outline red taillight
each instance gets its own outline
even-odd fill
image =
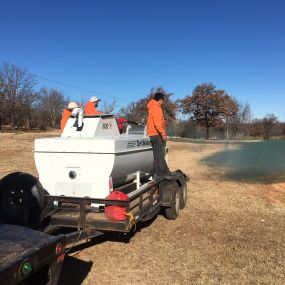
[[[63,262],[65,257],[65,253],[61,254],[60,257],[59,255],[57,259],[57,263],[59,263]]]
[[[62,253],[63,249],[63,247],[61,243],[58,243],[56,247],[56,254],[58,255]]]

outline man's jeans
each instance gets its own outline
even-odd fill
[[[157,176],[161,176],[169,173],[169,169],[165,160],[165,143],[160,135],[156,135],[158,136],[150,136],[151,143],[153,148],[154,166],[154,171]]]

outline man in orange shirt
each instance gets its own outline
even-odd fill
[[[168,180],[172,180],[175,176],[175,173],[170,172],[165,159],[165,146],[167,138],[166,133],[164,116],[163,112],[162,107],[164,100],[164,94],[157,92],[147,105],[148,112],[147,125],[147,133],[150,138],[153,149],[154,163],[154,172],[157,177],[162,177]]]
[[[78,104],[75,102],[71,102],[69,103],[67,108],[63,110],[61,122],[61,132],[63,132],[65,126],[73,110],[73,109],[78,107]]]
[[[97,110],[99,100],[100,101],[102,101],[95,96],[91,97],[90,99],[85,105],[84,111],[85,115],[99,115],[103,114],[103,113]]]

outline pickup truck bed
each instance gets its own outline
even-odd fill
[[[19,226],[3,224],[0,224],[0,284],[17,284],[21,281],[30,279],[41,269],[48,266],[49,276],[46,276],[46,283],[40,283],[43,284],[56,284],[64,256],[63,249],[65,240],[63,235],[53,236],[42,232]],[[23,266],[27,261],[28,263],[26,270],[23,270]],[[55,252],[57,248],[59,252]]]

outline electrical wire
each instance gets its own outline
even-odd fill
[[[97,94],[104,97],[111,98],[117,102],[125,102],[130,103],[130,101],[129,100],[125,100],[120,98],[116,96],[112,96],[102,92],[91,90],[86,89],[76,86],[63,82],[49,79],[38,75],[32,74],[33,75],[36,77],[40,78],[40,79],[44,80],[61,85],[78,90],[80,90],[80,91],[92,94]]]
[[[57,84],[71,88],[84,92],[92,94],[97,94],[103,97],[110,98],[111,98],[117,102],[125,102],[129,103],[131,101],[125,100],[116,96],[112,96],[108,94],[98,91],[85,89],[71,84],[60,81],[50,79],[37,75],[38,74],[28,73],[35,77],[40,79],[43,80]],[[0,59],[1,62],[5,63],[8,62],[1,59]]]
[[[110,95],[97,91],[95,91],[84,89],[80,87],[68,84],[69,83],[65,83],[60,81],[53,80],[46,78],[43,77],[38,75],[32,74],[35,76],[43,80],[55,83],[61,85],[62,85],[75,89],[88,93],[101,95],[102,96],[110,97],[110,96]],[[111,96],[112,98],[116,98],[118,97],[112,96]]]

